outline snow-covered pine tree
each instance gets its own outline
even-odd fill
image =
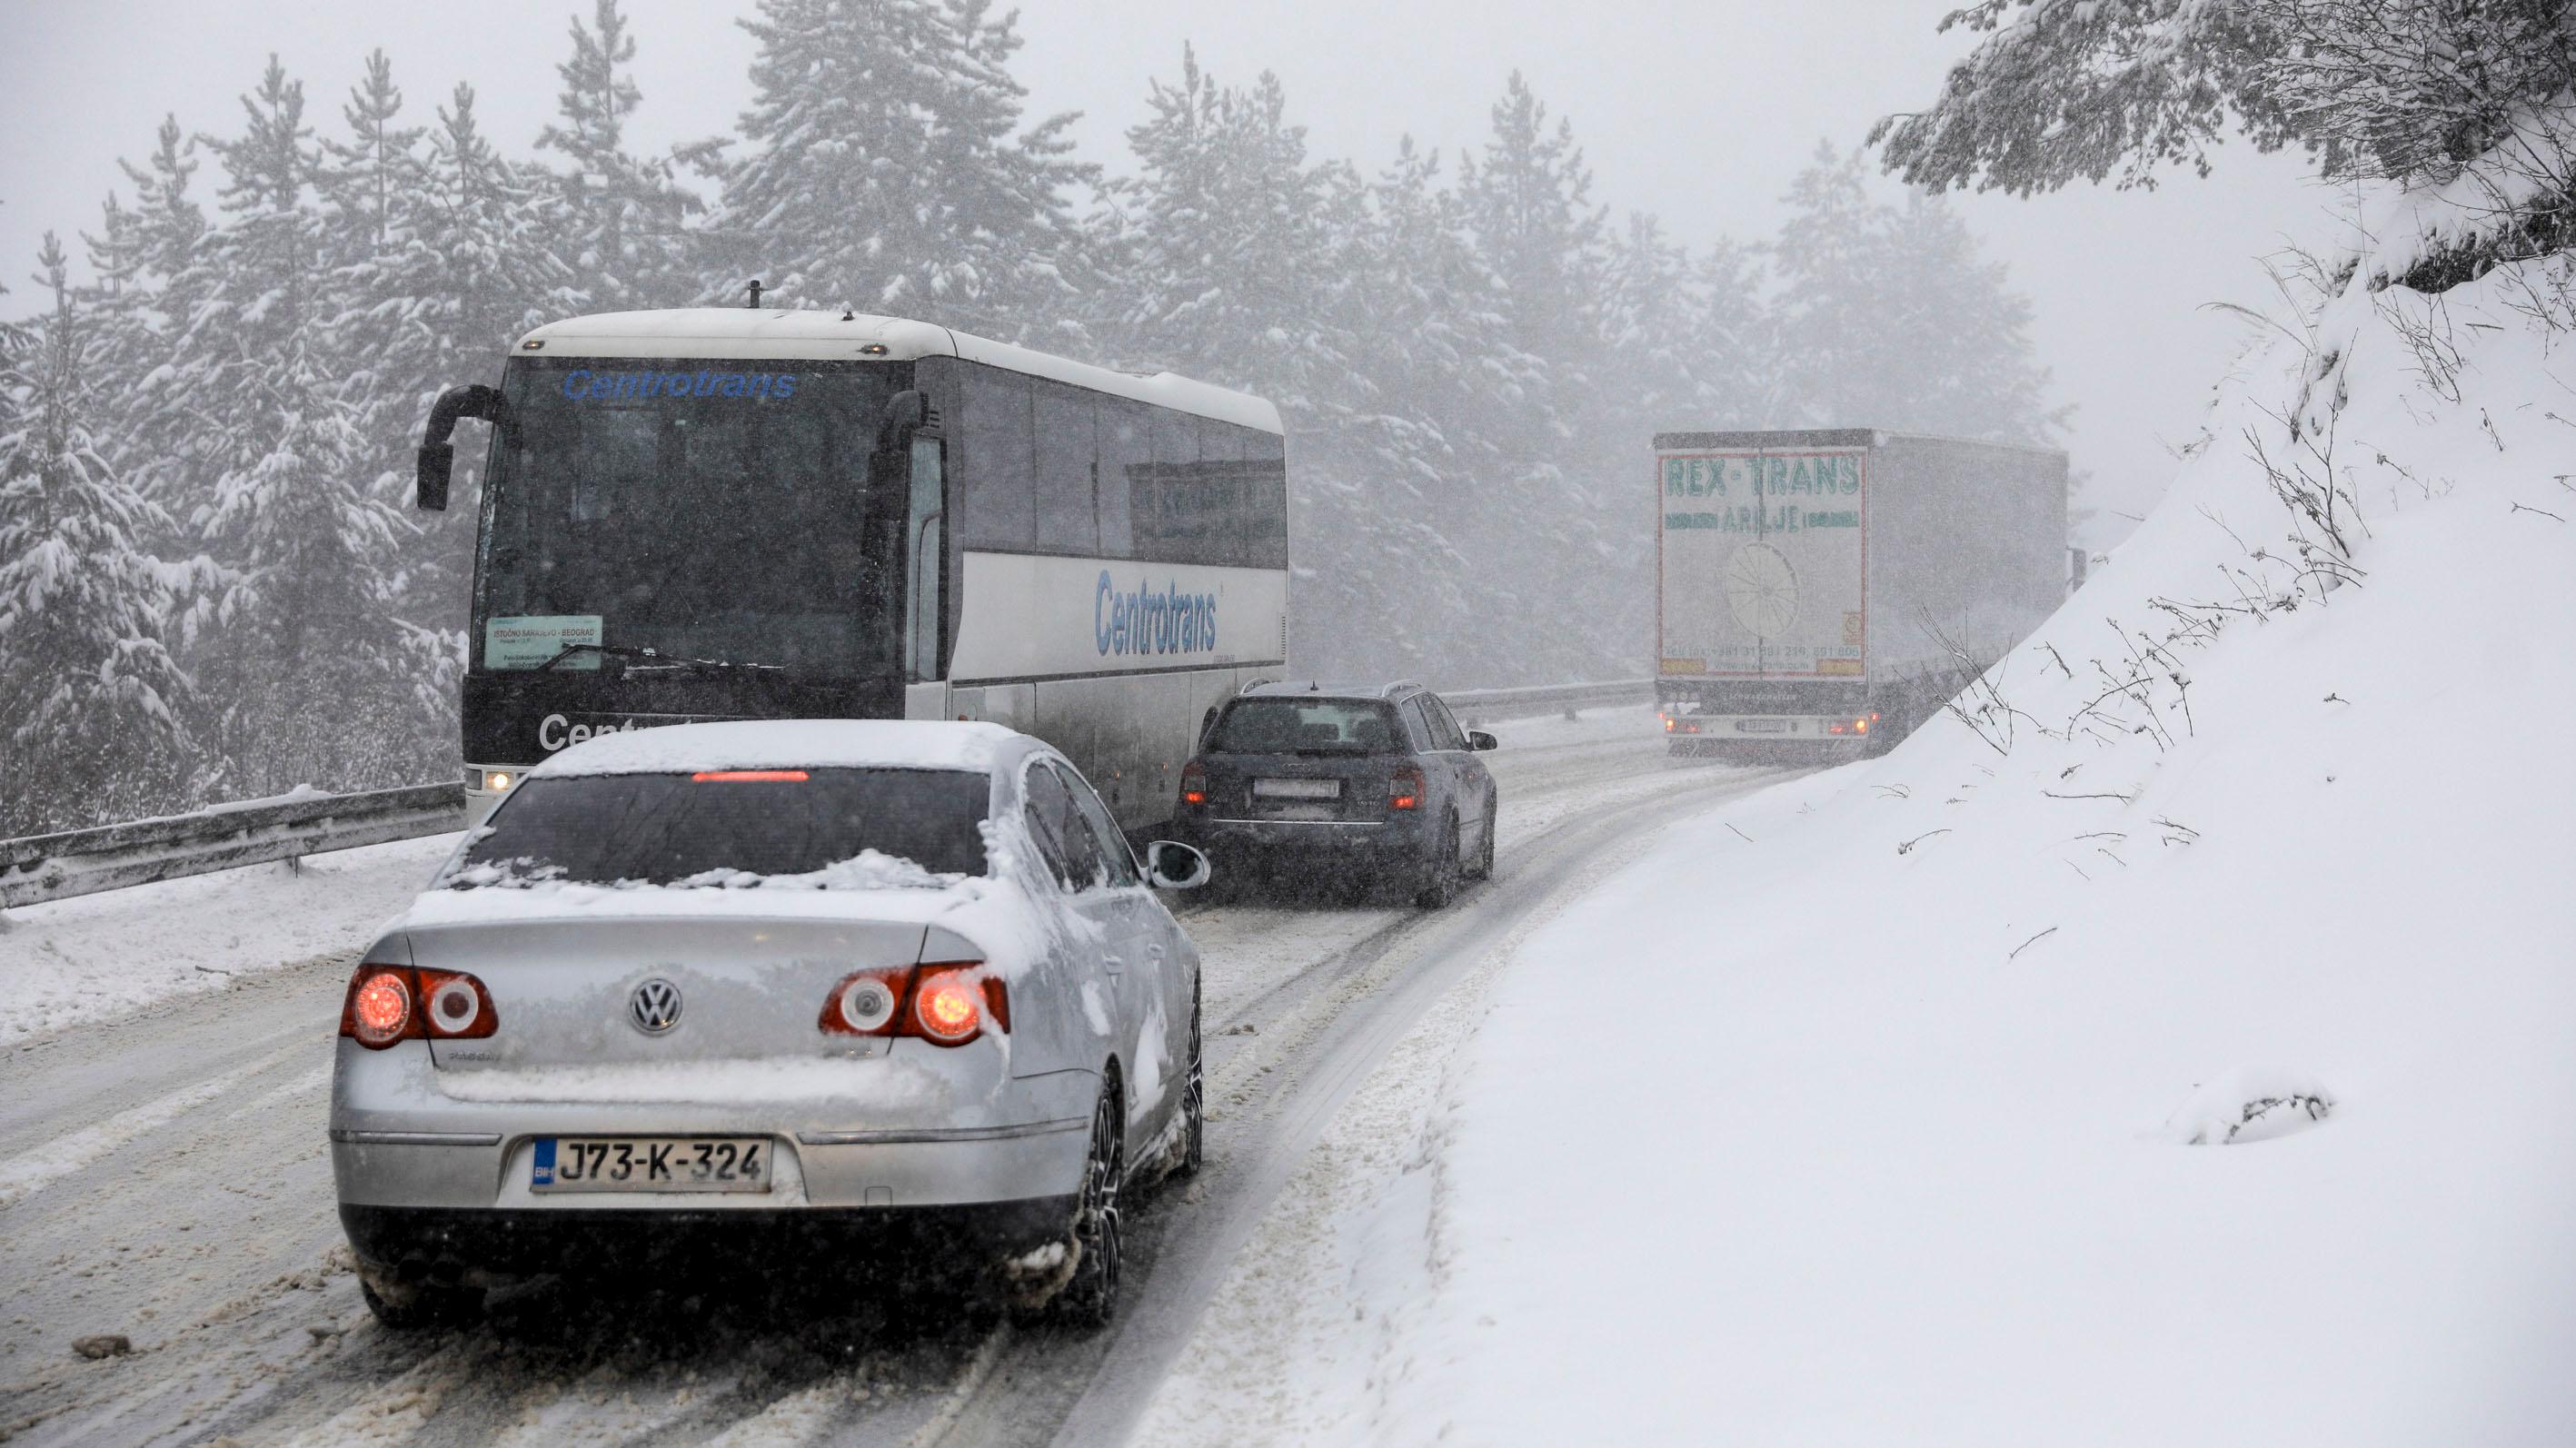
[[[1634,459],[1620,452],[1605,386],[1609,375],[1604,308],[1609,289],[1605,211],[1590,200],[1591,175],[1568,121],[1549,126],[1547,109],[1517,71],[1491,111],[1493,132],[1482,149],[1461,162],[1460,191],[1467,221],[1487,265],[1502,282],[1501,304],[1512,333],[1546,361],[1527,394],[1489,407],[1478,423],[1507,463],[1475,516],[1482,526],[1459,540],[1495,592],[1480,606],[1486,616],[1563,619],[1566,624],[1535,640],[1515,671],[1518,678],[1572,678],[1641,668],[1646,636],[1636,625],[1635,570],[1643,564],[1635,536]],[[1542,557],[1527,544],[1534,535],[1554,540]]]
[[[421,226],[429,176],[420,150],[425,128],[401,123],[403,99],[384,51],[369,54],[363,75],[341,108],[347,136],[322,140],[324,163],[317,175],[323,219],[321,300],[329,307],[325,335],[350,384],[349,395],[359,411],[355,425],[366,442],[365,480],[376,495],[399,506],[410,475],[410,444],[435,379],[430,373],[433,336],[424,316],[429,304],[410,286],[408,251]]]
[[[68,281],[66,252],[49,232],[38,262],[53,305],[30,334],[15,338],[0,376],[0,835],[22,835],[147,815],[187,804],[191,683],[164,643],[173,571],[148,551],[143,539],[167,528],[154,507],[121,479],[95,446],[86,409],[95,395],[96,343],[81,299]]]
[[[112,212],[91,245],[92,266],[110,291],[95,302],[87,328],[96,349],[93,373],[99,384],[94,423],[100,450],[122,477],[176,520],[185,517],[181,469],[198,421],[195,410],[155,381],[175,359],[177,338],[184,331],[197,299],[196,250],[207,230],[207,218],[190,191],[199,163],[174,117],[165,117],[156,132],[154,149],[143,164],[118,163],[135,190],[135,203]],[[193,551],[190,540],[175,534],[150,540],[149,546],[166,552]]]
[[[335,787],[412,782],[424,767],[407,632],[391,617],[395,576],[417,536],[406,520],[372,490],[363,417],[326,325],[336,317],[326,286],[327,227],[316,197],[324,160],[304,119],[303,89],[272,58],[257,92],[245,99],[247,129],[234,139],[200,138],[224,164],[223,220],[202,239],[185,281],[200,298],[160,390],[197,417],[188,475],[196,499],[191,517],[223,572],[222,585],[184,615],[186,659],[216,709],[211,741],[227,772],[223,793],[262,795],[300,782]]]
[[[1011,15],[992,21],[988,0],[762,0],[758,17],[742,22],[759,41],[752,108],[741,119],[748,152],[726,169],[722,214],[715,226],[710,294],[732,301],[746,278],[759,276],[785,305],[836,306],[919,317],[1056,350],[1084,350],[1083,339],[1065,334],[1084,250],[1064,193],[1095,178],[1096,168],[1068,159],[1067,115],[1021,130],[1026,93],[1008,67],[1021,42]]]
[[[1338,264],[1351,279],[1341,301],[1349,364],[1336,386],[1338,421],[1327,442],[1337,468],[1309,481],[1301,547],[1317,573],[1296,596],[1299,613],[1325,615],[1294,636],[1318,639],[1324,671],[1403,673],[1451,682],[1507,677],[1519,642],[1503,630],[1386,630],[1383,620],[1471,618],[1484,589],[1452,535],[1486,504],[1486,488],[1506,463],[1478,425],[1494,403],[1528,394],[1541,366],[1510,337],[1498,285],[1467,235],[1457,192],[1443,183],[1438,158],[1406,139],[1368,185],[1366,215],[1343,244]]]
[[[2121,187],[2152,186],[2159,169],[2184,163],[2207,175],[2210,149],[2230,127],[2240,128],[2264,151],[2297,142],[2311,153],[2328,179],[2447,180],[2563,98],[2576,80],[2576,8],[2558,0],[2245,0],[2223,5],[2177,4],[2172,0],[1974,0],[1941,20],[1986,37],[1950,74],[1935,105],[1880,120],[1869,135],[1891,168],[1918,185],[1999,187],[2021,195],[2118,174]]]
[[[684,229],[688,217],[705,209],[702,200],[679,184],[670,158],[637,158],[625,149],[626,120],[642,99],[629,70],[637,45],[617,0],[597,0],[591,25],[574,16],[571,23],[572,57],[556,67],[563,84],[557,101],[562,123],[547,125],[536,144],[563,154],[568,169],[558,177],[567,232],[557,243],[589,310],[620,310],[685,304],[700,291],[690,267],[691,239]]]
[[[1777,352],[1786,411],[1781,426],[1873,426],[2006,441],[2044,444],[2061,434],[2066,413],[2046,403],[2047,371],[2032,359],[2029,301],[2011,289],[2004,266],[1984,259],[1962,221],[1936,198],[1915,194],[1902,207],[1872,198],[1860,157],[1837,157],[1829,143],[1822,143],[1785,198],[1791,211],[1769,253],[1779,282]]]

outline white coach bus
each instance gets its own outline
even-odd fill
[[[434,407],[419,459],[419,506],[445,508],[457,420],[493,423],[480,505],[462,719],[467,784],[480,815],[527,765],[597,732],[712,719],[811,717],[985,718],[1044,737],[1076,761],[1133,832],[1170,817],[1179,775],[1209,709],[1285,659],[1288,579],[1284,443],[1277,409],[1262,399],[1173,376],[1125,374],[906,320],[813,310],[693,309],[599,315],[549,324],[519,340],[499,385],[452,388]]]

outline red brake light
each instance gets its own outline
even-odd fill
[[[1392,810],[1412,810],[1419,807],[1424,790],[1424,775],[1417,766],[1398,766],[1390,776],[1388,787],[1388,807]]]
[[[788,769],[745,769],[739,770],[702,771],[691,774],[692,782],[806,782],[809,777],[807,771]]]
[[[918,1038],[944,1047],[969,1043],[987,1028],[1006,1033],[1010,1028],[1007,985],[1002,979],[981,975],[983,962],[970,961],[863,970],[843,978],[825,1002],[817,1026],[827,1034]]]
[[[915,1014],[922,1036],[944,1044],[963,1042],[980,1029],[982,1012],[977,992],[964,980],[942,977],[924,986],[917,995]]]
[[[411,989],[406,969],[362,965],[353,980],[344,1011],[342,1033],[371,1049],[381,1049],[414,1034]]]
[[[1180,786],[1181,802],[1186,805],[1204,805],[1207,801],[1207,776],[1203,763],[1192,761],[1186,765],[1181,775]]]

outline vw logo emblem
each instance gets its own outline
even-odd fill
[[[660,1035],[676,1025],[682,1013],[682,997],[677,985],[659,977],[647,980],[636,987],[630,999],[628,1013],[630,1021],[641,1031],[649,1035]]]

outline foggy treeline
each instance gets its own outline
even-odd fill
[[[322,104],[272,62],[226,130],[166,121],[69,244],[49,237],[0,362],[0,836],[71,827],[310,785],[342,790],[452,777],[477,491],[470,464],[449,513],[410,510],[411,457],[430,401],[449,384],[496,381],[507,342],[531,325],[584,311],[740,302],[754,276],[770,302],[910,316],[1113,366],[1172,370],[1274,399],[1290,428],[1296,667],[1325,675],[1411,675],[1452,687],[1631,676],[1649,671],[1652,569],[1646,442],[1656,428],[1867,425],[2045,442],[2060,428],[2026,338],[2027,309],[1950,209],[1918,193],[1892,203],[1865,186],[1862,161],[1819,145],[1773,237],[1685,239],[1595,201],[1579,135],[1516,75],[1500,81],[1487,134],[1443,150],[1403,137],[1358,160],[1314,157],[1279,82],[1212,77],[1182,45],[1114,165],[1075,154],[1065,116],[1033,116],[1010,68],[1020,38],[980,0],[763,0],[750,105],[736,133],[645,156],[628,146],[636,34],[611,0],[571,25],[556,119],[522,147],[484,133],[469,84],[420,105],[382,52]],[[1729,147],[1740,137],[1675,134],[1674,147]]]

